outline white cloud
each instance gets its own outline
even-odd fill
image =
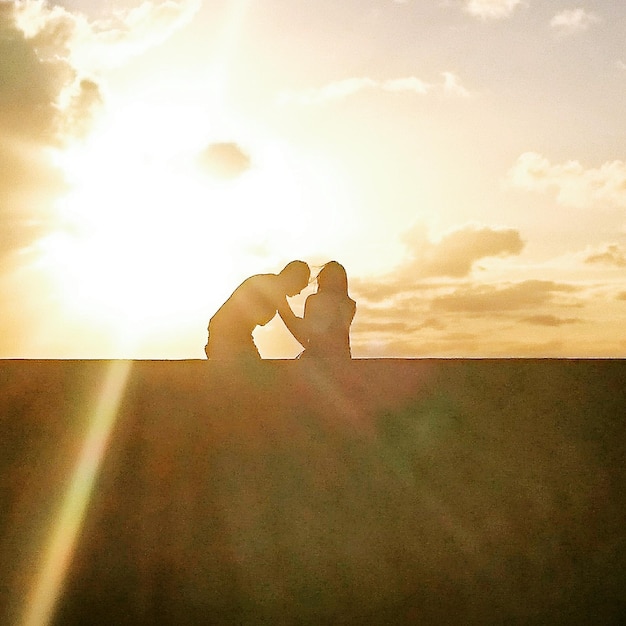
[[[457,76],[450,72],[443,72],[444,79],[444,83],[443,87],[445,92],[451,95],[463,97],[468,97],[472,94],[461,84]]]
[[[176,2],[170,1],[157,4],[148,1],[127,13],[120,13],[119,18],[121,23],[120,30],[111,37],[116,43],[123,43],[128,46],[130,52],[140,52],[161,43],[190,22],[200,9],[202,4],[201,0],[181,0]]]
[[[382,89],[388,91],[395,91],[399,92],[403,91],[408,92],[412,92],[418,94],[425,94],[430,90],[430,85],[414,77],[394,79],[382,82],[378,86]]]
[[[451,72],[442,72],[443,80],[440,84],[426,82],[414,76],[384,80],[375,80],[368,77],[355,77],[333,82],[318,88],[313,88],[298,92],[286,90],[280,93],[277,100],[279,104],[286,104],[295,103],[303,105],[316,105],[345,98],[366,90],[375,90],[398,93],[402,92],[423,95],[437,91],[444,94],[462,97],[467,97],[472,94],[463,86],[457,76]]]
[[[561,34],[573,34],[587,30],[592,24],[600,21],[598,16],[593,13],[587,11],[583,8],[572,9],[564,10],[556,14],[550,21],[550,26]]]
[[[465,5],[466,11],[471,15],[485,20],[492,19],[502,19],[510,16],[517,7],[524,4],[523,0],[466,0]]]
[[[86,67],[90,70],[113,67],[164,42],[174,33],[189,23],[201,7],[201,0],[184,0],[156,3],[149,0],[128,11],[117,11],[112,17],[89,24],[82,22],[73,46],[73,60],[75,64]]]
[[[560,164],[551,164],[549,160],[541,155],[533,152],[528,152],[521,155],[507,174],[507,182],[513,186],[530,191],[546,192],[555,189],[557,196],[557,201],[564,206],[579,208],[587,208],[607,206],[621,208],[626,208],[626,162],[617,160],[604,163],[598,168],[585,169],[578,161],[570,161]]]
[[[127,10],[119,10],[101,19],[90,21],[82,14],[70,12],[58,6],[51,7],[42,0],[27,0],[14,3],[16,24],[28,39],[36,41],[39,54],[48,56],[60,54],[80,71],[91,72],[118,65],[165,41],[175,32],[190,22],[201,7],[201,0],[166,0],[162,2],[147,0],[138,6]]]

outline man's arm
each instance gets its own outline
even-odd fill
[[[281,302],[278,308],[278,312],[285,325],[298,342],[304,347],[308,346],[308,338],[305,329],[305,324],[303,319],[295,315],[288,303],[285,297]]]

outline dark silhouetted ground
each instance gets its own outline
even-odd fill
[[[130,371],[56,613],[55,624],[596,624],[619,624],[626,612],[626,361],[615,360],[359,360],[325,369],[303,361],[267,361],[245,368],[204,361],[140,361],[128,363]],[[120,361],[0,361],[0,623],[19,624],[93,416],[115,407],[113,392],[98,404],[106,373]]]

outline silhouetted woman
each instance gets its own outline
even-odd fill
[[[348,283],[346,271],[342,265],[335,261],[330,261],[323,266],[317,277],[318,288],[316,293],[309,296],[305,303],[303,319],[295,316],[289,307],[279,307],[279,314],[288,328],[305,349],[300,358],[315,357],[349,359],[351,355],[349,329],[356,312],[356,302],[348,295]]]

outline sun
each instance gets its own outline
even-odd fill
[[[69,192],[56,203],[56,229],[38,243],[41,258],[53,278],[64,307],[72,315],[108,328],[129,351],[134,344],[159,334],[180,332],[181,324],[196,323],[218,307],[242,277],[293,256],[298,258],[307,252],[307,245],[325,234],[318,224],[319,200],[313,190],[321,188],[319,178],[330,179],[319,167],[297,156],[292,147],[278,139],[249,131],[242,123],[239,132],[212,126],[205,106],[184,103],[134,102],[118,106],[103,117],[87,139],[63,150],[56,157],[68,180]],[[233,175],[224,176],[206,164],[207,148],[226,145],[235,146],[250,160]]]

